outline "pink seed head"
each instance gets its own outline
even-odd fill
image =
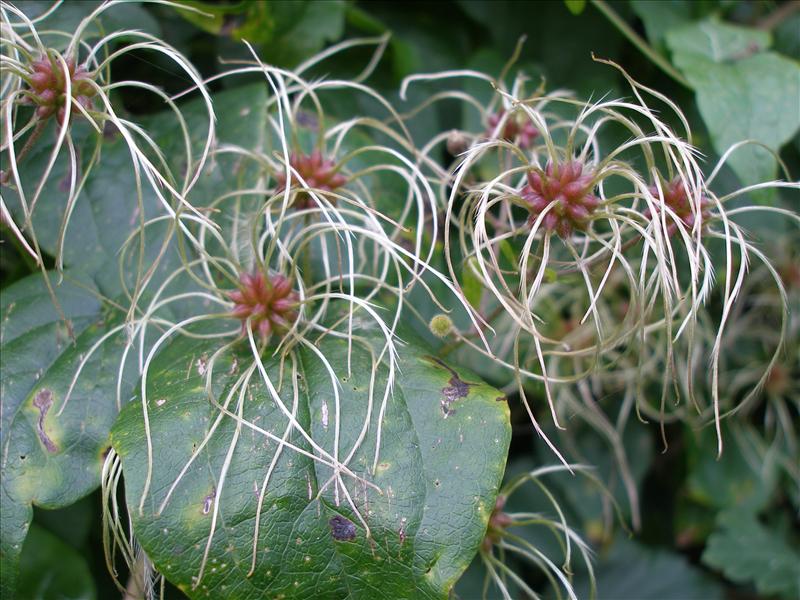
[[[60,60],[48,56],[44,56],[30,63],[31,74],[27,77],[33,94],[32,101],[37,105],[36,116],[41,119],[46,119],[55,114],[58,122],[62,124],[66,116],[66,82],[65,71]],[[74,57],[66,57],[65,61],[67,66],[66,72],[70,80],[71,94],[75,102],[80,103],[85,109],[89,110],[93,109],[91,99],[96,93],[96,89],[91,84],[92,74],[83,66],[77,66]]]
[[[547,231],[555,231],[562,238],[568,238],[574,230],[584,230],[599,204],[599,199],[593,193],[594,188],[593,173],[584,171],[584,166],[578,161],[572,160],[556,164],[548,163],[544,170],[539,169],[528,172],[527,177],[528,183],[520,190],[520,195],[530,213],[529,223],[533,223],[546,208],[550,206],[541,223]]]
[[[531,147],[534,141],[539,135],[539,131],[524,114],[513,114],[507,118],[503,127],[497,137],[504,140],[516,143],[520,147],[524,149]],[[489,114],[487,121],[488,126],[486,136],[491,138],[506,113],[505,109],[498,112]]]
[[[683,182],[679,176],[670,181],[662,183],[663,196],[659,191],[658,186],[654,185],[649,188],[651,195],[668,207],[678,216],[687,228],[691,229],[698,217],[702,227],[711,217],[710,209],[711,203],[705,195],[700,197],[699,214],[695,209],[695,202],[690,196]],[[667,234],[672,237],[677,231],[677,225],[671,216],[667,214],[666,218],[667,226]],[[648,218],[652,218],[651,210],[647,209],[644,214]],[[659,206],[655,206],[656,216],[660,211]]]
[[[257,332],[263,342],[267,342],[273,333],[284,334],[289,330],[298,317],[299,296],[292,288],[291,280],[280,274],[269,275],[260,270],[251,273],[245,272],[241,273],[238,289],[228,292],[228,298],[235,304],[230,315],[241,320],[244,332],[249,318],[253,332]]]
[[[338,172],[334,159],[325,159],[317,149],[309,155],[298,153],[292,153],[290,157],[290,165],[296,171],[309,187],[324,191],[332,191],[346,184],[347,180],[346,176]],[[296,194],[294,205],[298,209],[309,208],[316,206],[309,193],[301,191]],[[282,168],[276,175],[276,193],[283,191],[286,185],[286,173]],[[301,187],[294,177],[293,186]],[[335,203],[333,197],[331,201]]]

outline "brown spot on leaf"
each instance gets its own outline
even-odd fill
[[[469,387],[478,384],[465,382],[461,379],[455,371],[438,358],[431,356],[424,357],[448,371],[451,375],[448,385],[442,389],[443,397],[440,403],[444,419],[456,412],[451,407],[457,400],[468,397],[469,392]]]
[[[329,524],[331,530],[331,534],[334,539],[338,541],[351,541],[355,539],[356,535],[356,528],[353,522],[343,516],[337,515],[330,519]]]
[[[54,453],[58,451],[58,447],[49,437],[45,432],[44,425],[46,415],[53,403],[53,395],[51,390],[44,388],[36,393],[33,400],[33,406],[39,410],[39,417],[37,423],[37,433],[42,443],[49,453]]]
[[[211,492],[204,498],[203,507],[202,511],[205,516],[210,512],[214,499],[216,496],[216,488],[213,486]]]

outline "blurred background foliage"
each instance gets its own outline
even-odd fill
[[[344,1],[255,1],[183,2],[211,16],[157,5],[133,3],[105,13],[103,29],[137,28],[160,37],[187,55],[205,77],[226,69],[224,61],[251,58],[242,40],[251,42],[265,62],[291,68],[332,43],[349,38],[392,34],[385,57],[368,82],[404,111],[436,91],[437,85],[413,86],[405,103],[398,98],[399,84],[407,74],[473,67],[497,76],[523,35],[527,38],[516,66],[531,78],[531,89],[543,80],[549,90],[568,87],[587,99],[631,94],[620,72],[592,60],[592,54],[620,63],[637,81],[668,96],[684,110],[710,169],[727,146],[745,139],[757,139],[765,147],[749,146],[737,152],[718,180],[718,193],[779,176],[777,152],[795,178],[800,171],[800,3],[765,0],[700,0],[589,2],[576,0],[542,2],[449,0],[434,2]],[[552,489],[564,508],[567,520],[594,544],[600,599],[800,598],[800,494],[790,469],[797,471],[797,448],[782,459],[770,451],[781,431],[770,427],[762,407],[743,421],[726,421],[727,452],[717,461],[712,432],[676,423],[666,425],[667,450],[662,445],[657,426],[632,423],[622,438],[641,506],[642,528],[633,536],[628,529],[632,514],[611,447],[591,428],[576,422],[565,442],[576,456],[593,465],[619,505],[620,519],[606,496],[582,479],[563,475],[552,478]],[[36,512],[34,528],[25,543],[20,598],[104,598],[117,596],[103,564],[98,517],[100,503],[97,493],[64,510]],[[781,258],[794,311],[798,312],[798,234],[788,226],[766,216],[746,223],[753,232],[769,232],[772,245],[764,250]],[[190,85],[156,54],[131,53],[116,64],[115,78],[155,80],[169,92],[179,92]],[[515,414],[509,475],[555,461],[539,440],[524,414]],[[416,143],[424,143],[436,132],[464,126],[467,117],[456,104],[441,103],[409,121]],[[788,350],[782,377],[790,383],[768,386],[766,396],[784,401],[789,419],[797,422],[799,369],[797,348]],[[3,288],[34,271],[34,267],[3,229],[0,262]],[[369,49],[354,49],[326,63],[314,76],[333,78],[356,74],[369,58]],[[53,28],[71,29],[96,2],[66,2],[52,19]],[[122,109],[135,114],[156,113],[163,109],[149,96],[130,94],[116,99]],[[457,596],[469,599],[481,596],[483,573],[477,562],[457,585]],[[533,488],[510,499],[516,510],[551,512],[546,499]],[[342,114],[355,112],[379,114],[378,108],[362,96],[339,99]],[[798,207],[798,192],[761,193],[750,200]],[[509,556],[508,563],[535,587],[547,588],[528,566]],[[545,548],[554,544],[554,537],[523,530],[516,533]],[[15,2],[31,16],[42,13],[50,2]],[[580,598],[588,594],[588,577],[579,570],[576,575]],[[212,90],[249,83],[244,77],[211,84]],[[602,400],[606,409],[621,400],[610,395]],[[758,347],[746,350],[756,354],[768,351]]]

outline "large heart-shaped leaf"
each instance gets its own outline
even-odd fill
[[[203,385],[216,344],[180,337],[157,356],[151,366],[146,388],[154,460],[148,494],[141,500],[148,472],[147,447],[141,401],[126,405],[112,431],[113,446],[122,458],[126,495],[136,537],[160,571],[191,597],[238,598],[291,597],[348,598],[444,598],[476,552],[485,531],[503,473],[510,437],[509,411],[502,395],[466,372],[453,370],[414,344],[400,350],[399,377],[382,415],[379,408],[387,375],[386,364],[376,366],[375,400],[370,407],[369,396],[372,359],[364,348],[354,343],[350,376],[347,367],[347,343],[341,340],[323,341],[318,347],[336,374],[341,406],[337,409],[329,372],[315,352],[300,349],[282,363],[267,358],[265,374],[278,390],[284,404],[319,447],[343,461],[355,445],[366,419],[370,420],[366,438],[346,464],[360,479],[344,474],[338,490],[330,481],[333,469],[267,437],[265,432],[320,457],[272,398],[257,370],[240,396],[233,384],[252,367],[253,357],[244,349],[226,352],[216,360],[212,377],[215,402],[230,400],[225,414],[210,400]],[[382,418],[382,438],[377,466],[372,475],[378,421]],[[178,477],[196,453],[183,478]]]
[[[4,598],[13,594],[20,552],[32,517],[32,504],[48,508],[66,507],[98,486],[104,448],[108,448],[108,433],[117,413],[115,398],[117,366],[121,349],[120,340],[109,340],[89,359],[65,409],[59,414],[71,382],[82,358],[99,338],[107,332],[113,316],[103,310],[90,283],[84,281],[74,284],[66,280],[56,288],[57,298],[75,336],[72,341],[66,323],[61,319],[45,289],[42,274],[34,274],[3,291],[0,332],[0,358],[2,409],[0,432],[0,554],[2,569],[0,589]],[[122,388],[127,399],[131,381]]]

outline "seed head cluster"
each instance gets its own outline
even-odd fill
[[[235,303],[232,313],[235,317],[241,319],[244,329],[249,318],[252,327],[265,343],[273,333],[286,333],[297,319],[298,294],[293,290],[291,280],[281,274],[268,275],[258,269],[252,273],[242,273],[240,277],[239,288],[229,293],[229,298]]]
[[[520,119],[517,115],[511,115],[506,121],[499,135],[500,138],[511,142],[516,142],[518,146],[524,149],[531,147],[535,139],[539,136],[539,132],[536,128],[529,120],[524,118]],[[491,113],[488,118],[488,135],[492,135],[506,114],[503,110],[495,113]]]
[[[544,170],[530,171],[527,175],[528,184],[523,187],[520,193],[523,201],[531,214],[529,221],[531,224],[551,203],[555,203],[546,214],[543,220],[543,225],[546,230],[555,232],[563,238],[568,238],[575,229],[583,230],[600,201],[593,193],[594,185],[592,172],[587,172],[580,162],[573,160],[555,165],[549,162]]]
[[[66,96],[67,88],[65,75],[61,62],[49,56],[45,55],[31,64],[32,73],[29,77],[29,84],[33,94],[33,102],[37,105],[36,114],[40,119],[45,119],[55,114],[58,123],[63,124],[66,111]],[[92,97],[96,95],[96,90],[90,82],[91,74],[82,66],[77,66],[74,57],[69,57],[64,59],[67,65],[73,101],[79,104],[87,110],[92,108]]]
[[[300,176],[310,188],[326,191],[332,191],[344,185],[347,181],[347,177],[337,171],[335,161],[324,158],[319,150],[315,150],[310,154],[292,153],[290,157],[290,165]],[[295,208],[310,208],[314,206],[313,200],[309,194],[304,192],[298,192],[294,204]],[[277,184],[276,192],[284,191],[286,184],[286,173],[282,171],[276,174]]]
[[[655,198],[663,200],[664,205],[671,209],[684,224],[690,230],[699,216],[702,225],[710,219],[710,201],[703,195],[700,199],[700,212],[696,213],[693,208],[693,203],[681,178],[677,177],[669,182],[662,184],[663,198],[657,186],[650,186],[649,191]],[[667,220],[667,232],[670,237],[677,231],[677,223],[668,215]],[[652,216],[649,209],[644,213],[648,217]],[[660,212],[656,206],[656,213]]]

